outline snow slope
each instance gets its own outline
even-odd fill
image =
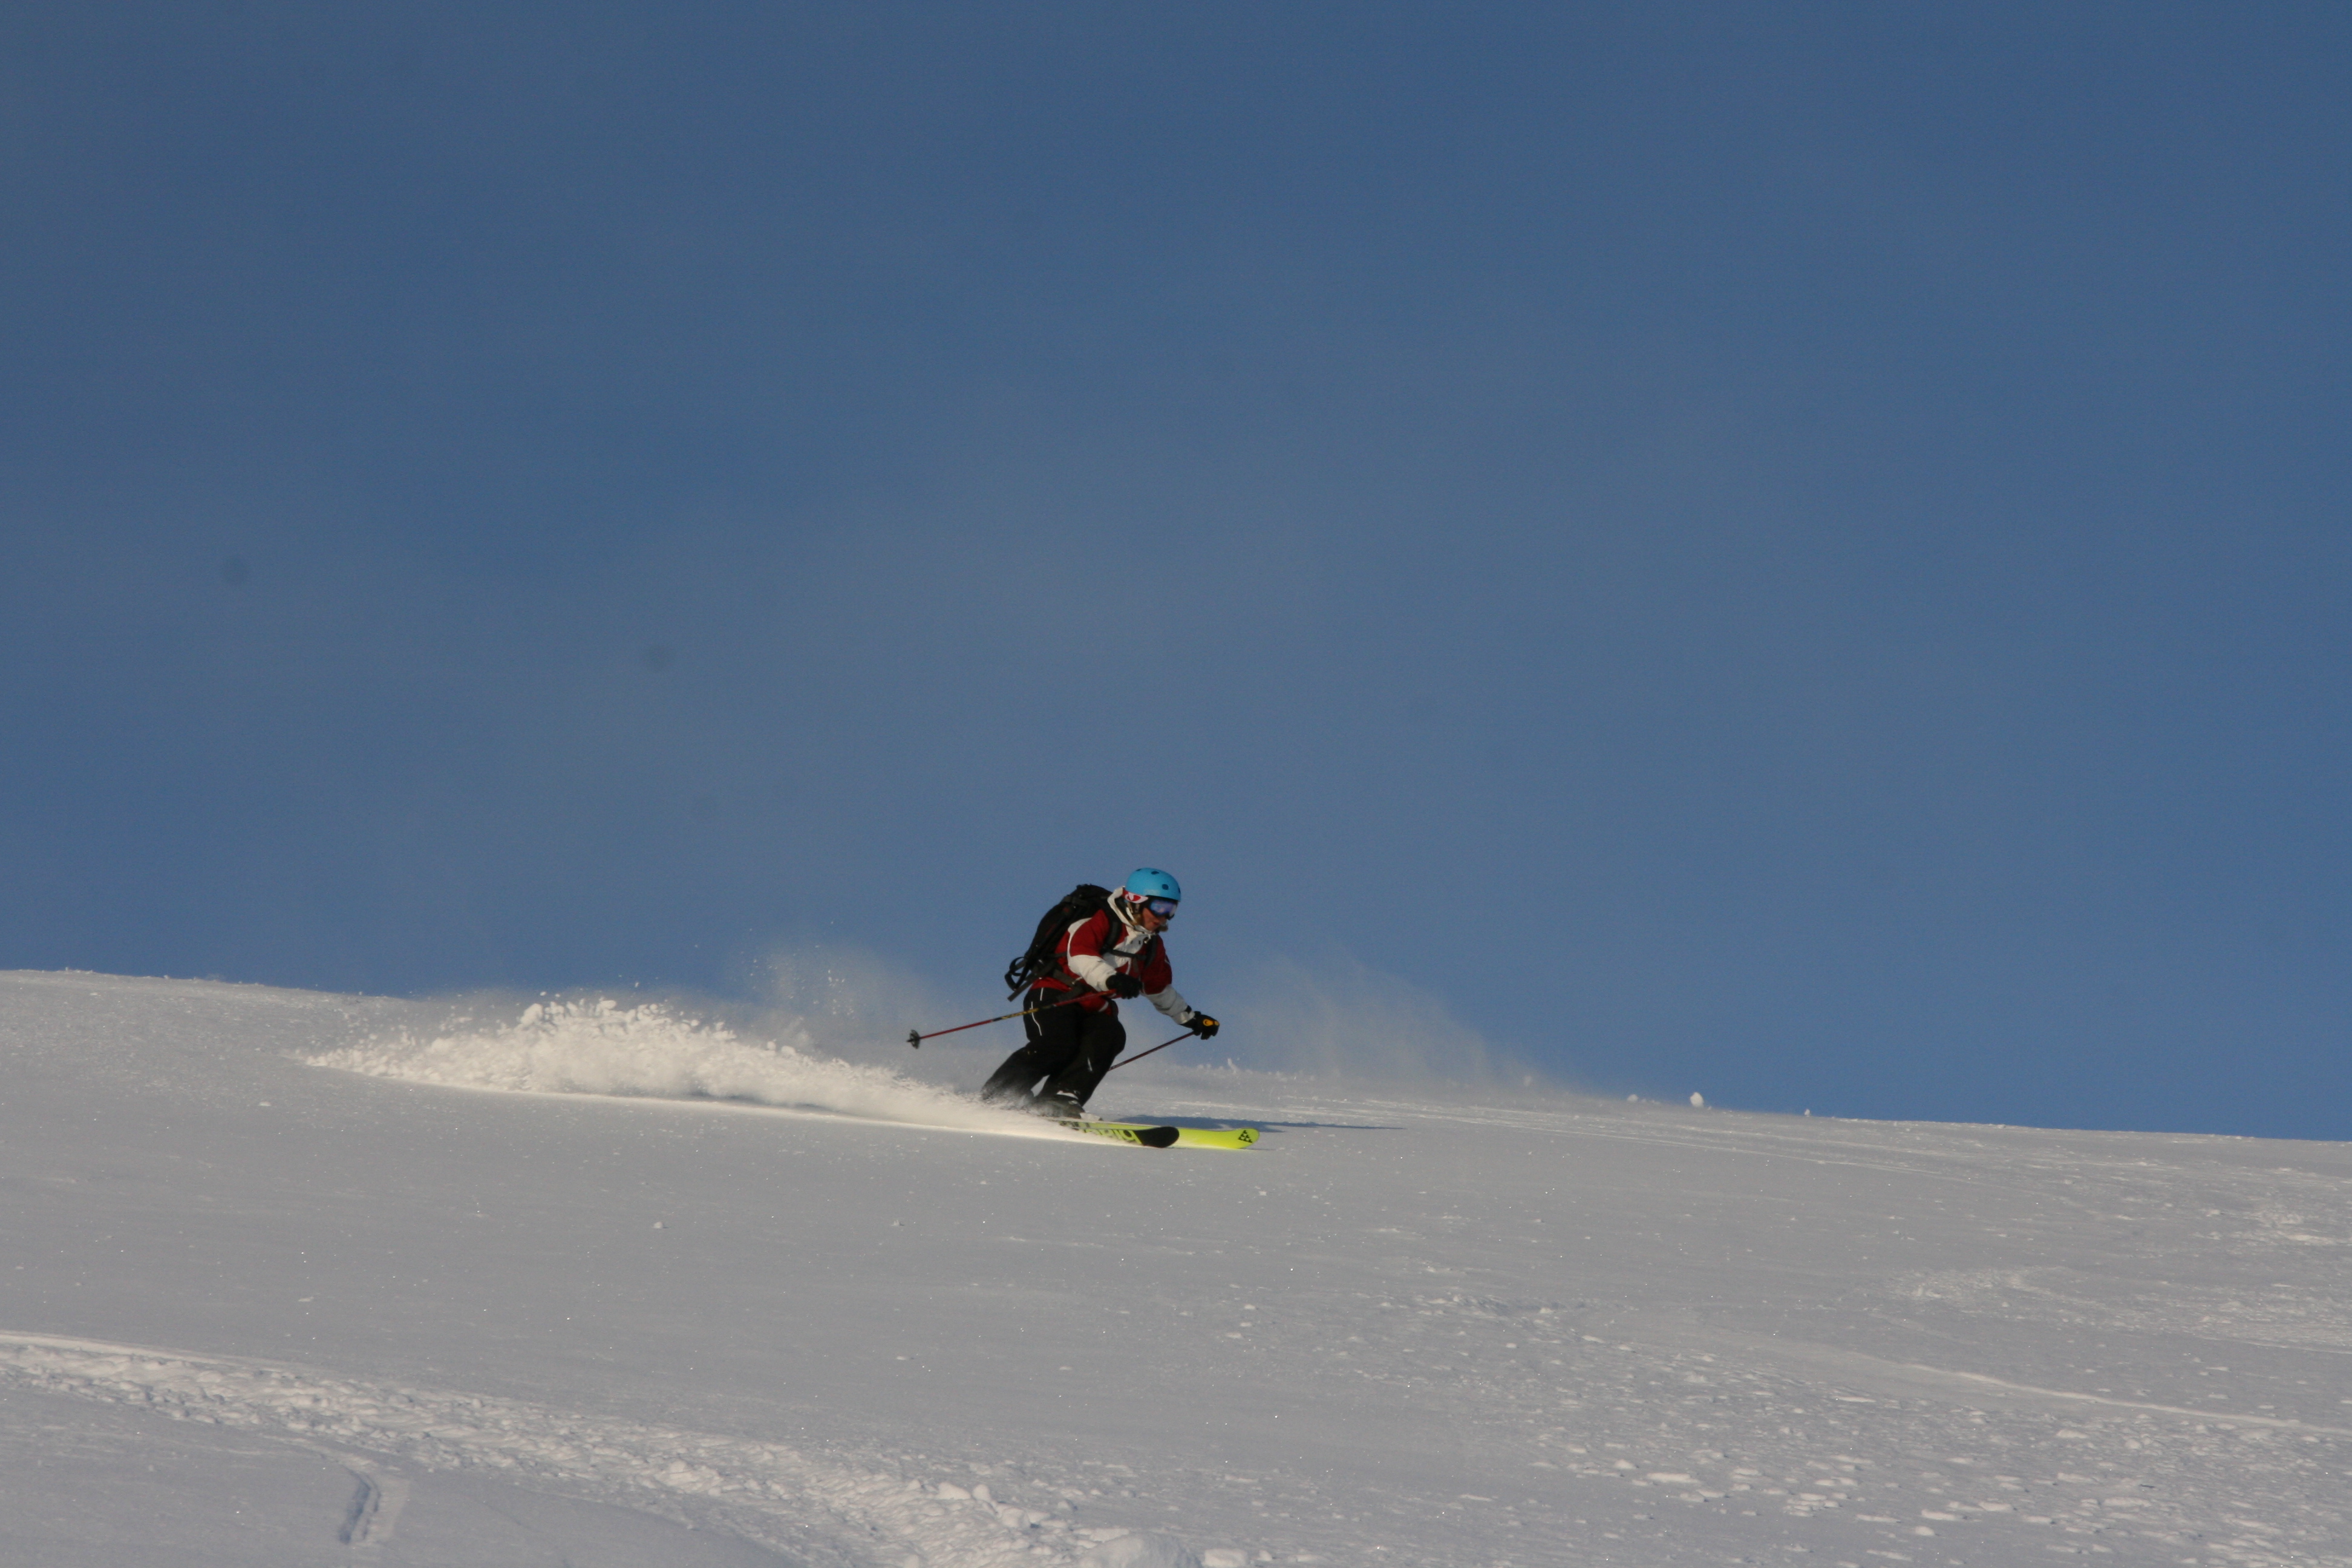
[[[1100,1110],[1265,1126],[1256,1150],[1146,1152],[1061,1133],[941,1094],[936,1085],[654,1010],[554,1005],[454,1022],[424,1005],[198,983],[18,973],[0,979],[0,1562],[49,1564],[1202,1564],[1881,1563],[2352,1562],[2352,1152],[2339,1145],[1774,1118],[1545,1095],[1405,1095],[1375,1086],[1148,1063],[1108,1081]],[[908,1069],[976,1079],[987,1047],[908,1058]]]

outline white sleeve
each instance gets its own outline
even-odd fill
[[[1118,972],[1114,964],[1100,956],[1070,952],[1066,954],[1068,968],[1077,979],[1097,991],[1108,991],[1110,979]],[[1071,930],[1074,933],[1077,926],[1086,923],[1083,920],[1073,924]]]
[[[1181,1024],[1188,1024],[1194,1011],[1172,985],[1158,993],[1148,995],[1146,999],[1171,1019]]]

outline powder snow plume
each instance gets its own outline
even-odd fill
[[[804,1027],[788,1023],[780,1040],[748,1041],[723,1024],[685,1016],[660,1004],[625,1005],[611,999],[532,1003],[513,1022],[473,1028],[471,1016],[455,1019],[451,1032],[426,1038],[407,1030],[304,1058],[311,1065],[407,1080],[475,1089],[687,1100],[720,1100],[924,1124],[1004,1131],[1035,1126],[1030,1119],[983,1106],[889,1068],[848,1063],[814,1053]]]

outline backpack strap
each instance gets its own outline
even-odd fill
[[[1009,999],[1037,984],[1040,980],[1066,968],[1059,949],[1071,925],[1108,906],[1108,890],[1097,885],[1081,883],[1062,898],[1041,919],[1028,948],[1008,966],[1004,975]],[[1067,976],[1073,987],[1076,983],[1074,973]]]

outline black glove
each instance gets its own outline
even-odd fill
[[[1194,1035],[1204,1040],[1214,1037],[1221,1026],[1219,1019],[1196,1010],[1187,1026]]]
[[[1108,994],[1122,999],[1130,999],[1140,995],[1142,988],[1140,982],[1134,976],[1125,973],[1114,973],[1103,987]]]

